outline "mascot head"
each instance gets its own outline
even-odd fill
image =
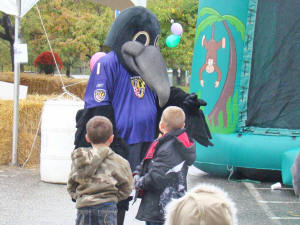
[[[147,85],[155,91],[159,100],[159,104],[161,107],[165,105],[169,98],[170,92],[170,86],[167,73],[167,69],[163,58],[157,45],[160,33],[160,27],[159,22],[154,14],[149,10],[143,7],[131,7],[121,12],[121,13],[116,19],[111,28],[105,41],[105,45],[109,46],[117,55],[119,61],[126,70],[132,74],[136,75],[140,75]]]

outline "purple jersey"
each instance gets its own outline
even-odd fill
[[[91,108],[106,105],[112,105],[114,112],[117,130],[119,135],[125,140],[127,144],[131,144],[143,142],[152,142],[155,137],[157,114],[156,95],[145,83],[140,76],[135,76],[127,72],[119,62],[116,54],[112,51],[105,56],[99,59],[97,63],[95,64],[91,73],[84,97],[85,103],[85,108]]]

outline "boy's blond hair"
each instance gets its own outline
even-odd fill
[[[169,106],[163,111],[162,115],[161,120],[164,124],[168,132],[181,128],[183,128],[185,124],[185,114],[183,110],[179,107],[175,106]]]
[[[90,140],[92,144],[99,144],[104,143],[110,138],[113,133],[113,129],[111,121],[107,118],[103,116],[94,116],[87,122],[86,127],[87,135]]]
[[[184,196],[178,199],[174,199],[167,205],[166,210],[166,218],[165,225],[184,225],[188,224],[193,225],[197,224],[216,225],[238,225],[237,214],[237,210],[235,204],[228,195],[225,191],[218,187],[210,184],[200,184],[187,192]]]

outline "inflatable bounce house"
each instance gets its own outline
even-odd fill
[[[206,172],[220,173],[227,172],[229,168],[248,168],[281,171],[283,183],[288,184],[292,183],[290,168],[300,148],[300,13],[300,2],[291,0],[200,0],[199,5],[195,41],[190,92],[198,93],[198,96],[207,101],[208,105],[203,109],[212,134],[214,146],[209,148],[197,145],[197,155],[196,166]]]

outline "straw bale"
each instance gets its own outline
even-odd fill
[[[18,140],[18,164],[22,165],[27,158],[30,152],[37,130],[41,116],[43,106],[45,101],[55,97],[54,95],[50,96],[36,95],[28,95],[26,99],[20,100],[19,105],[19,117]],[[11,162],[12,146],[12,139],[13,109],[13,100],[0,100],[0,133],[1,137],[0,148],[0,165],[6,165]],[[26,165],[26,167],[35,167],[39,165],[40,159],[40,139],[41,135],[39,129],[35,145],[34,144],[33,152],[30,159]]]
[[[33,74],[21,73],[20,78],[20,84],[28,86],[28,94],[35,94],[44,95],[59,94],[63,93],[61,80],[59,76],[48,75],[42,74]],[[68,91],[79,97],[83,100],[86,84],[87,86],[87,79],[78,79],[68,78],[63,75],[62,80]],[[14,74],[11,72],[4,72],[0,74],[0,81],[3,81],[13,83],[14,78]]]

